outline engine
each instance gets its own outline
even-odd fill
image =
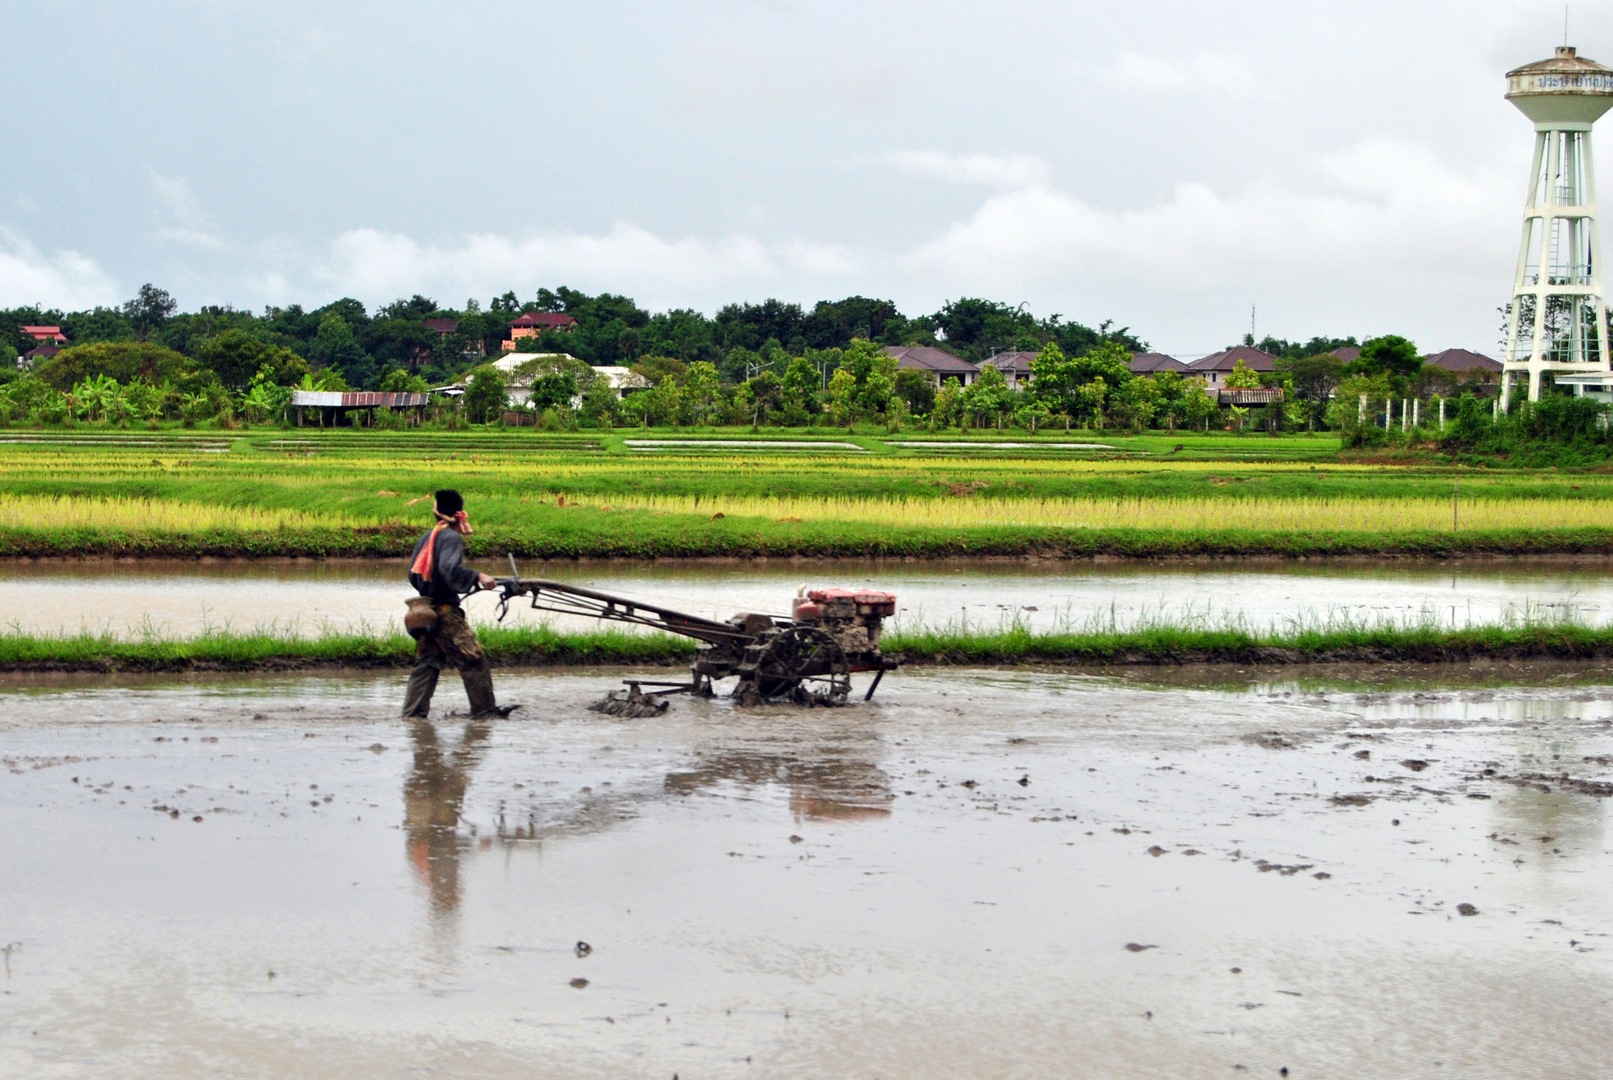
[[[894,594],[882,591],[835,588],[807,590],[803,588],[793,602],[792,617],[795,622],[820,628],[834,638],[851,660],[878,658],[883,619],[895,613],[896,599]]]

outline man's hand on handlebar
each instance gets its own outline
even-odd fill
[[[478,583],[481,588],[487,590],[493,589],[497,583],[494,577],[485,573],[478,573]]]

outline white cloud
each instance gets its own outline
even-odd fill
[[[1248,99],[1263,95],[1262,87],[1253,69],[1240,57],[1222,54],[1202,53],[1189,57],[1174,60],[1127,50],[1099,71],[1106,82],[1125,89],[1156,93],[1175,93],[1198,90],[1208,90],[1236,99]]]
[[[148,175],[150,186],[168,212],[173,224],[157,230],[156,235],[159,239],[185,246],[214,250],[221,248],[224,244],[209,229],[208,218],[185,178],[164,176],[152,170]]]
[[[1301,313],[1319,329],[1344,324],[1359,330],[1400,319],[1442,334],[1451,326],[1488,321],[1487,310],[1472,312],[1473,297],[1503,296],[1510,282],[1513,208],[1508,185],[1499,176],[1458,174],[1415,143],[1374,139],[1316,163],[1329,184],[1298,176],[1293,187],[1261,181],[1238,193],[1221,193],[1202,183],[1181,183],[1168,199],[1136,210],[1096,206],[1064,191],[1031,188],[996,193],[972,214],[897,258],[903,278],[953,294],[1081,298],[1083,312],[1098,304],[1155,332],[1185,335],[1181,324],[1192,310],[1246,311],[1252,299],[1265,309]],[[1193,330],[1214,345],[1216,329]]]
[[[111,278],[94,260],[68,249],[47,255],[25,239],[0,227],[0,306],[22,306],[36,304],[68,310],[82,309],[117,303],[118,290]]]
[[[972,213],[903,250],[884,250],[803,240],[771,242],[743,232],[716,238],[669,238],[625,222],[601,234],[555,233],[521,238],[483,233],[433,243],[369,227],[345,232],[314,265],[312,283],[302,274],[260,279],[264,291],[288,299],[299,281],[311,292],[381,302],[416,292],[456,298],[566,283],[582,289],[623,291],[652,309],[689,305],[709,310],[726,301],[772,295],[803,301],[854,292],[895,297],[906,308],[921,312],[959,294],[996,297],[1090,322],[1111,316],[1137,327],[1158,345],[1196,353],[1219,348],[1246,330],[1249,303],[1259,303],[1263,330],[1284,334],[1404,332],[1430,346],[1491,347],[1481,336],[1509,283],[1516,214],[1513,186],[1498,175],[1455,171],[1416,142],[1369,140],[1315,162],[1287,181],[1256,180],[1237,192],[1188,181],[1154,204],[1131,208],[1098,205],[1051,186],[1038,158],[913,152],[889,158],[910,173],[994,187]]]
[[[996,155],[984,154],[950,155],[934,151],[902,151],[886,155],[886,161],[911,175],[938,179],[951,183],[987,186],[1003,189],[1044,188],[1050,183],[1050,172],[1045,162],[1031,155]]]
[[[667,239],[624,222],[602,235],[562,233],[519,239],[493,234],[477,234],[444,244],[422,243],[406,235],[369,228],[350,230],[336,239],[315,274],[324,287],[374,302],[422,291],[435,291],[449,296],[488,295],[510,289],[527,292],[559,282],[579,287],[639,294],[641,300],[659,296],[669,304],[689,304],[694,296],[706,297],[850,275],[860,263],[853,253],[835,245],[803,241],[769,245],[753,237],[735,234],[718,239]]]
[[[910,78],[909,63],[900,59],[869,60],[842,54],[823,62],[769,52],[762,56],[737,47],[716,50],[704,56],[675,81],[670,101],[675,112],[690,114],[724,113],[743,114],[759,109],[810,112],[827,105],[865,116],[885,111],[893,105]]]

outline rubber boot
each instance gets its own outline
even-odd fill
[[[411,672],[407,685],[402,714],[405,718],[424,718],[428,716],[430,705],[438,680],[440,672],[437,666],[427,663],[417,663]]]
[[[461,676],[469,701],[471,718],[477,719],[507,716],[520,706],[499,707],[496,702],[490,668],[485,663],[475,667],[468,667],[461,669]]]

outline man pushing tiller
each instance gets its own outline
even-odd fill
[[[463,537],[473,534],[459,491],[441,489],[433,494],[436,525],[417,542],[410,562],[409,582],[419,595],[410,599],[404,626],[417,642],[416,660],[408,682],[403,709],[404,717],[426,717],[443,666],[458,668],[466,690],[473,719],[507,715],[520,706],[497,706],[487,658],[459,603],[462,595],[495,585],[494,578],[465,566]]]

